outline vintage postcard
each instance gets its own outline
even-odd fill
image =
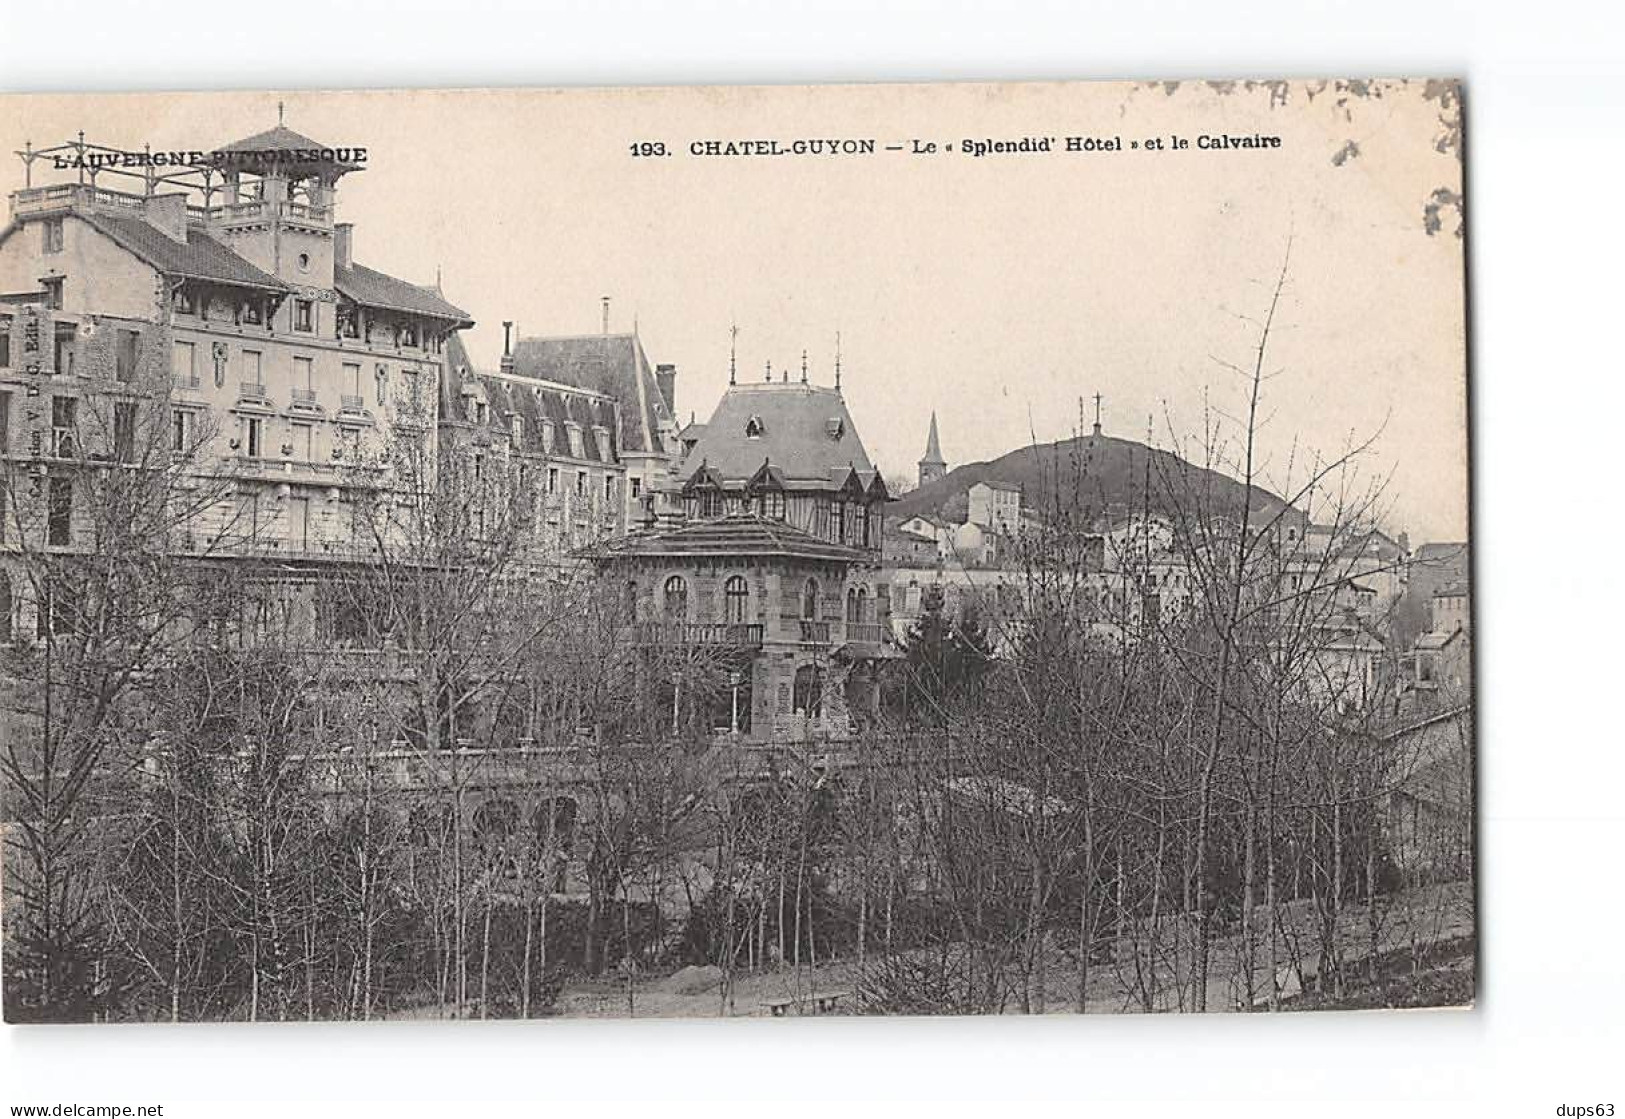
[[[0,126],[0,757],[4,838],[4,1015],[11,1023],[1234,1012],[1471,1005],[1476,989],[1474,746],[1461,86],[1423,79],[6,96]]]

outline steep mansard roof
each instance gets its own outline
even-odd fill
[[[686,480],[703,464],[731,485],[741,485],[753,479],[767,462],[782,475],[787,486],[837,489],[854,470],[867,486],[875,472],[839,390],[800,383],[730,385],[685,460],[679,474]]]
[[[439,406],[441,419],[464,420],[462,402],[464,390],[477,384],[488,404],[486,427],[495,432],[512,433],[512,416],[518,414],[524,419],[518,450],[530,453],[570,457],[566,424],[572,422],[582,426],[582,458],[592,461],[615,462],[620,452],[616,401],[608,396],[563,385],[515,376],[484,375],[474,370],[460,336],[453,335],[447,342],[446,363]],[[607,456],[601,454],[593,429],[606,428],[611,436]],[[552,422],[554,431],[552,451],[547,453],[543,443],[543,420]]]
[[[622,450],[634,453],[665,453],[661,433],[664,424],[673,424],[673,418],[661,393],[641,344],[636,334],[604,334],[563,337],[523,337],[512,346],[512,369],[517,375],[573,386],[613,397],[620,402],[620,428],[618,436]]]

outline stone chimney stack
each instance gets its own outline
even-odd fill
[[[504,331],[504,349],[500,364],[500,370],[505,374],[513,374],[514,366],[511,348],[513,321],[507,319],[502,323]]]
[[[182,243],[186,242],[187,196],[182,192],[148,197],[144,204],[144,216],[146,221],[172,240]]]
[[[656,379],[659,392],[664,401],[669,414],[676,416],[675,399],[675,383],[677,372],[676,364],[657,364],[656,369]]]
[[[348,269],[353,266],[353,223],[344,222],[334,224],[334,262],[335,268]]]

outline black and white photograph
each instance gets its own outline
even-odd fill
[[[871,4],[351,2],[297,10],[0,4],[0,792],[0,1112],[58,1119],[596,1114],[1044,1114],[1609,1118],[1621,1104],[1622,992],[1618,692],[1616,302],[1619,19],[1566,0],[1526,13],[1496,4]]]
[[[1272,1012],[1469,1005],[1474,1000],[1472,598],[1467,509],[1461,88],[1444,79],[869,88],[18,98],[0,272],[4,301],[6,930],[7,1019],[69,1022]],[[459,135],[453,166],[425,168],[422,137]]]

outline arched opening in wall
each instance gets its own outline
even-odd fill
[[[662,610],[665,620],[677,622],[686,620],[688,615],[688,588],[686,580],[681,575],[673,575],[666,580],[663,590]]]
[[[798,668],[794,678],[792,697],[793,714],[816,718],[821,714],[822,704],[822,674],[818,665],[806,664]]]
[[[868,591],[863,587],[849,588],[847,600],[847,613],[846,620],[848,624],[861,624],[868,621]]]
[[[489,853],[495,853],[513,836],[518,826],[519,814],[517,806],[510,800],[499,798],[485,801],[476,810],[472,820],[475,840],[479,847]]]
[[[749,592],[746,580],[741,574],[728,577],[724,584],[724,620],[727,624],[736,625],[744,624],[748,616]]]
[[[816,579],[810,577],[804,584],[801,603],[801,617],[805,620],[817,620],[819,612],[819,585]]]

